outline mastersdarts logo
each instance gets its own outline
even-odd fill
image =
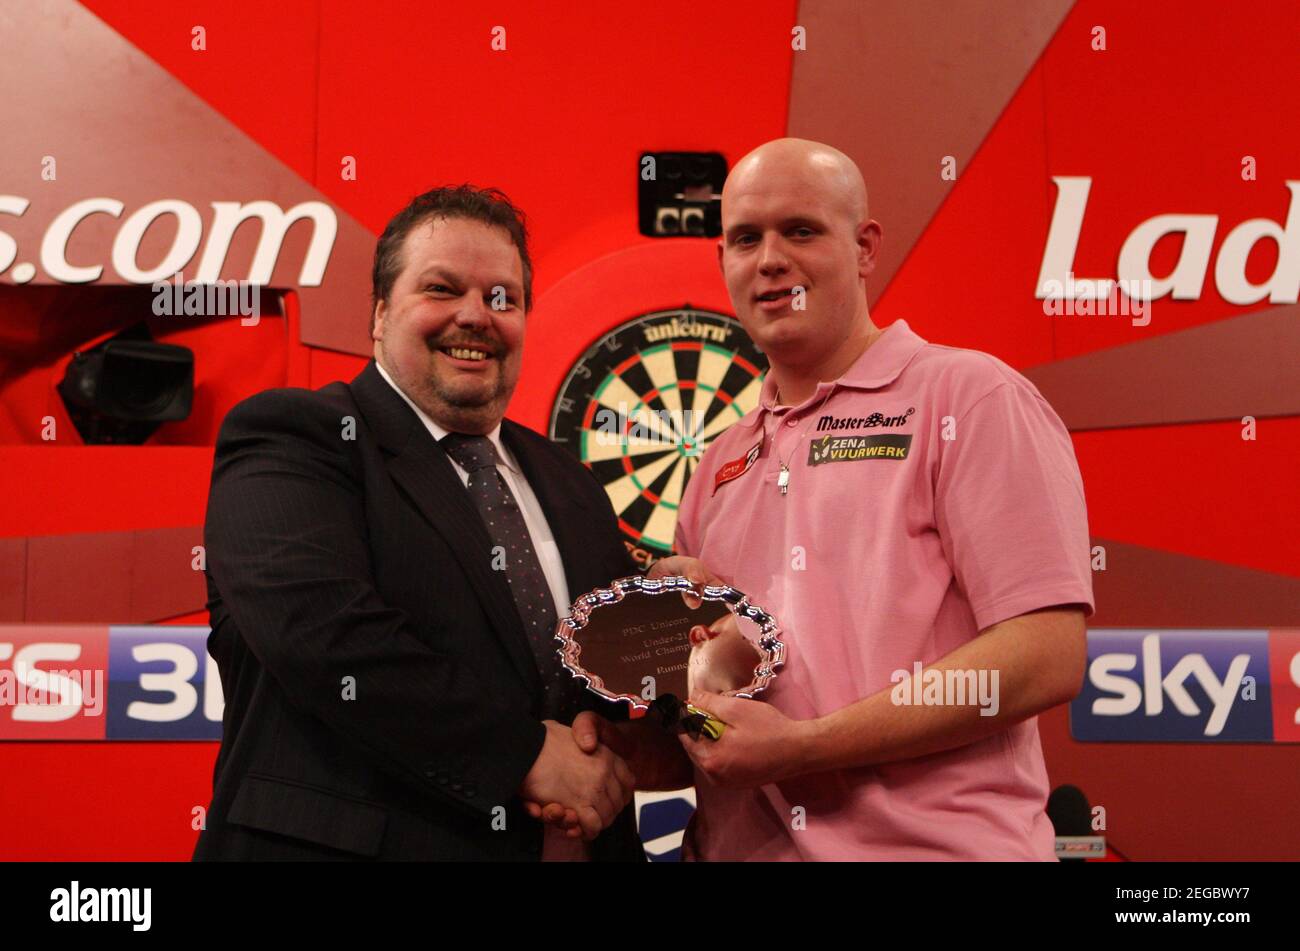
[[[837,437],[825,436],[811,443],[807,463],[812,466],[835,462],[849,462],[870,459],[888,459],[901,460],[907,458],[913,437],[909,434],[883,434],[871,436],[851,436]]]
[[[905,425],[915,411],[915,407],[909,407],[904,413],[894,416],[885,416],[881,413],[875,412],[865,417],[844,417],[829,415],[824,415],[819,418],[816,430],[820,432],[831,430],[886,427],[899,427]]]

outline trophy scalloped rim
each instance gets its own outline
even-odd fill
[[[728,585],[705,585],[700,591],[685,576],[671,576],[655,579],[635,575],[613,580],[608,587],[594,589],[573,601],[570,615],[559,620],[554,638],[560,642],[559,653],[564,667],[574,676],[585,681],[587,689],[611,701],[628,703],[631,716],[638,717],[650,711],[652,703],[635,694],[610,691],[600,676],[583,668],[580,662],[581,648],[575,634],[584,628],[593,610],[620,602],[630,593],[661,594],[676,592],[690,592],[710,601],[721,601],[731,610],[759,625],[759,643],[755,645],[762,655],[754,670],[754,680],[743,688],[726,691],[724,695],[750,699],[765,690],[776,676],[776,670],[784,665],[786,649],[777,621],[761,607],[752,603],[747,595]]]

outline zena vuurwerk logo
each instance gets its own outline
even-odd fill
[[[874,459],[885,459],[902,460],[907,458],[913,438],[911,434],[882,434],[870,436],[858,436],[852,435],[836,437],[825,436],[810,443],[807,464],[813,466],[836,462],[850,462]]]

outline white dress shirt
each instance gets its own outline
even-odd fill
[[[567,617],[570,612],[571,602],[560,554],[541,506],[513,456],[501,440],[499,423],[487,436],[496,448],[500,461],[496,466],[520,507],[528,532],[556,606],[557,618]],[[398,387],[382,366],[376,361],[378,372],[410,406],[436,440],[440,440],[450,432],[433,420]],[[464,484],[468,484],[469,474],[448,455],[449,460]]]
[[[543,511],[517,462],[500,438],[500,423],[487,435],[496,448],[500,461],[496,466],[519,505],[530,537],[555,603],[558,618],[568,617],[571,604],[560,554]],[[556,826],[544,826],[542,861],[585,861],[590,859],[590,851],[583,840],[566,838]],[[450,432],[439,425],[406,395],[376,360],[376,366],[380,374],[415,412],[435,440],[440,440]],[[468,485],[469,474],[449,454],[448,458],[464,484]]]

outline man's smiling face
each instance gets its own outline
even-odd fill
[[[519,377],[525,326],[523,272],[519,252],[505,229],[471,219],[435,218],[410,229],[401,251],[402,268],[386,301],[376,304],[374,335],[376,359],[409,397],[440,425],[454,432],[487,434],[500,422]]]
[[[738,163],[724,186],[722,202],[723,237],[718,246],[719,261],[735,313],[750,337],[774,362],[802,366],[821,364],[838,351],[857,320],[866,314],[864,280],[873,267],[880,226],[866,220],[865,193],[855,167],[849,175],[845,162],[797,140],[783,140],[760,148]],[[803,289],[798,298],[791,291]]]

